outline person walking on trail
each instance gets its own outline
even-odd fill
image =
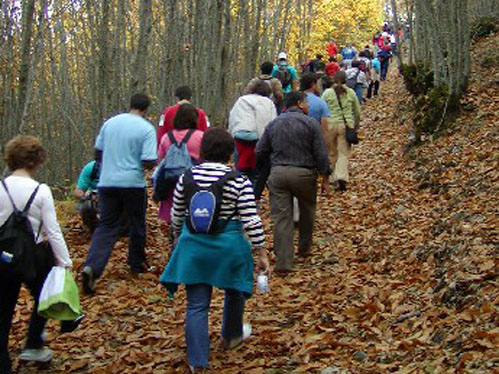
[[[295,68],[288,64],[287,55],[285,52],[279,52],[277,64],[274,67],[271,75],[279,80],[281,83],[285,94],[289,93],[292,91],[297,90],[298,86],[298,77]]]
[[[353,60],[351,68],[346,70],[347,81],[346,83],[349,88],[353,89],[357,96],[359,103],[362,104],[363,100],[364,89],[368,89],[368,84],[366,75],[360,68],[361,64],[359,60]]]
[[[316,54],[315,59],[313,59],[310,63],[310,67],[309,72],[314,73],[321,73],[325,72],[325,64],[322,59],[323,59],[323,55],[321,54]]]
[[[286,103],[287,110],[268,125],[256,148],[257,162],[270,158],[271,164],[271,172],[268,182],[270,194],[271,217],[274,223],[274,248],[276,256],[276,272],[282,276],[293,270],[294,247],[293,234],[294,229],[293,218],[293,197],[297,197],[300,213],[298,227],[299,233],[298,252],[299,256],[308,256],[311,250],[316,208],[317,178],[320,174],[322,191],[327,194],[329,190],[329,181],[330,167],[327,148],[320,124],[314,118],[308,117],[308,106],[307,95],[302,92],[293,92],[288,97]]]
[[[350,68],[351,66],[352,61],[354,60],[357,55],[356,51],[353,46],[352,44],[348,44],[348,46],[342,49],[340,53],[343,59],[342,62],[346,69]]]
[[[196,108],[190,104],[181,104],[178,110],[173,121],[174,126],[174,130],[165,134],[161,140],[158,151],[158,160],[164,159],[173,143],[171,138],[178,144],[184,141],[188,151],[194,164],[199,164],[200,160],[200,155],[201,143],[204,132],[197,129],[198,117]],[[173,189],[167,193],[167,198],[160,202],[159,214],[159,218],[168,224],[171,224],[171,210],[173,202]]]
[[[165,134],[169,132],[174,130],[173,120],[181,104],[190,103],[193,94],[191,88],[188,86],[179,86],[175,91],[174,95],[176,104],[172,106],[165,108],[160,118],[159,123],[157,129],[157,141],[159,146],[161,140]],[[210,124],[207,116],[205,112],[201,109],[197,107],[198,120],[197,129],[201,131],[205,131],[209,128]]]
[[[82,283],[84,292],[88,294],[93,293],[95,282],[102,274],[106,266],[113,248],[117,240],[120,224],[119,219],[123,208],[129,220],[130,233],[128,262],[132,273],[141,273],[146,271],[146,255],[145,251],[146,231],[145,215],[146,211],[146,186],[143,169],[152,169],[156,163],[156,134],[153,125],[144,118],[150,103],[148,96],[143,94],[136,94],[130,100],[130,112],[118,115],[105,122],[100,131],[95,144],[97,158],[102,160],[102,168],[98,188],[99,201],[101,214],[101,223],[93,234],[89,252],[87,256],[82,274]]]
[[[371,81],[370,81],[367,93],[367,98],[372,98],[374,94],[374,96],[378,96],[379,89],[380,85],[380,75],[381,67],[379,59],[376,57],[371,60]]]
[[[387,74],[389,66],[390,59],[392,55],[391,51],[391,47],[388,45],[384,45],[381,49],[377,56],[381,66],[380,71],[380,75],[381,81],[385,81],[386,79]]]
[[[245,300],[252,295],[253,285],[253,258],[251,247],[259,252],[257,270],[269,273],[269,264],[265,247],[265,238],[261,219],[258,214],[251,184],[246,177],[235,172],[227,165],[234,150],[233,138],[227,131],[219,128],[212,128],[204,134],[201,147],[201,158],[205,161],[201,165],[193,167],[191,171],[181,176],[175,190],[174,201],[172,212],[172,229],[177,242],[171,257],[160,279],[160,283],[166,287],[172,297],[180,284],[185,284],[187,293],[187,308],[185,329],[188,361],[192,373],[202,372],[209,364],[210,343],[208,319],[213,286],[225,290],[225,302],[222,325],[222,341],[225,349],[233,349],[249,338],[252,326],[243,323]],[[196,230],[196,219],[189,207],[198,206],[193,192],[211,187],[214,192],[213,185],[217,185],[221,192],[217,198],[221,203],[220,213],[216,221],[217,235],[207,234]]]
[[[340,68],[339,64],[337,62],[336,57],[332,56],[329,58],[329,62],[330,63],[326,64],[326,74],[330,77],[334,77],[335,74]]]
[[[240,97],[234,105],[229,114],[229,131],[234,138],[236,151],[234,161],[236,169],[247,176],[254,186],[257,179],[256,157],[254,152],[257,141],[262,135],[268,123],[277,117],[277,112],[275,106],[269,97],[271,91],[267,83],[261,81],[256,84],[252,93]]]
[[[97,186],[99,178],[101,163],[94,160],[92,160],[84,166],[79,176],[74,193],[75,198],[78,200],[78,206],[77,208],[80,215],[85,226],[93,233],[99,224],[99,215],[97,197]]]
[[[269,97],[274,103],[278,112],[279,112],[282,103],[284,98],[284,94],[281,82],[278,79],[271,76],[272,72],[274,68],[274,64],[268,61],[261,64],[261,75],[252,79],[248,84],[244,90],[243,95],[254,93],[256,85],[261,81],[263,81],[268,84],[271,90],[271,93]]]
[[[346,85],[347,77],[345,72],[339,71],[334,78],[334,83],[333,87],[325,91],[322,97],[327,103],[331,112],[331,116],[329,119],[329,133],[331,148],[331,162],[333,169],[332,182],[337,182],[340,190],[345,192],[349,179],[348,164],[351,151],[351,146],[347,143],[345,134],[347,126],[354,128],[358,128],[360,121],[360,106],[355,92]]]
[[[71,268],[72,264],[64,238],[57,220],[53,197],[50,189],[47,185],[38,183],[33,177],[40,166],[46,160],[46,152],[40,141],[35,137],[21,135],[16,137],[7,143],[5,150],[5,160],[12,175],[2,180],[0,187],[0,232],[14,216],[16,210],[27,210],[27,221],[32,231],[26,230],[26,234],[33,238],[35,248],[28,248],[36,251],[33,274],[28,278],[11,270],[10,266],[13,256],[5,246],[0,251],[0,374],[11,374],[11,362],[8,350],[8,339],[20,290],[23,283],[27,286],[34,300],[32,304],[24,302],[21,308],[25,310],[31,305],[32,309],[26,344],[20,356],[20,361],[49,362],[53,356],[50,349],[44,347],[42,335],[47,320],[38,314],[39,296],[45,280],[53,265]],[[48,243],[42,240],[45,235],[48,239]]]
[[[308,116],[313,118],[320,123],[323,135],[327,146],[328,144],[328,122],[327,120],[330,116],[330,112],[328,106],[326,102],[320,98],[320,93],[318,85],[318,75],[311,73],[303,75],[300,82],[300,87],[301,91],[305,92],[307,96],[308,108]]]

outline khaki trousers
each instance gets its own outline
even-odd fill
[[[328,122],[329,134],[329,138],[331,146],[330,155],[330,161],[333,168],[333,172],[331,176],[331,183],[340,180],[347,182],[349,181],[348,164],[352,147],[347,142],[345,136],[345,124],[342,122]]]
[[[317,174],[315,170],[289,166],[276,166],[272,168],[268,183],[270,194],[271,216],[274,223],[274,249],[276,256],[276,269],[281,270],[291,270],[293,266],[294,252],[294,243],[293,236],[294,232],[293,211],[293,198],[297,197],[299,210],[300,211],[298,224],[299,236],[298,251],[304,254],[308,252],[312,244],[312,237],[315,219],[316,207],[317,183]]]

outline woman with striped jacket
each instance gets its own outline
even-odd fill
[[[253,281],[253,257],[251,251],[251,246],[259,251],[258,268],[268,274],[269,264],[265,248],[265,239],[262,222],[257,212],[257,208],[251,183],[245,176],[239,175],[227,180],[223,186],[222,202],[219,221],[229,221],[222,231],[216,234],[191,233],[185,224],[188,202],[185,197],[184,183],[185,175],[180,178],[175,190],[172,212],[172,231],[177,244],[160,281],[173,295],[179,284],[185,284],[187,293],[186,337],[188,361],[192,372],[199,372],[208,366],[209,348],[208,314],[213,286],[225,290],[225,302],[222,329],[223,344],[227,349],[231,349],[242,343],[251,333],[251,327],[243,323],[243,318],[245,299],[252,295]],[[201,145],[202,164],[191,169],[193,181],[202,188],[209,187],[232,170],[227,165],[234,150],[234,141],[230,134],[222,129],[214,128],[205,132]]]

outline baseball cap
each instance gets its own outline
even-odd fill
[[[283,60],[287,60],[287,54],[284,52],[280,52],[278,55],[278,60],[285,59]]]

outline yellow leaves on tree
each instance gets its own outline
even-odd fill
[[[292,23],[289,36],[288,44],[288,52],[293,57],[296,62],[306,57],[311,57],[317,53],[321,53],[325,55],[328,42],[333,39],[338,47],[351,43],[361,47],[372,38],[373,33],[380,28],[384,18],[383,5],[383,0],[315,0],[314,5],[309,38],[303,44],[304,33],[303,23],[308,21],[303,19]]]

